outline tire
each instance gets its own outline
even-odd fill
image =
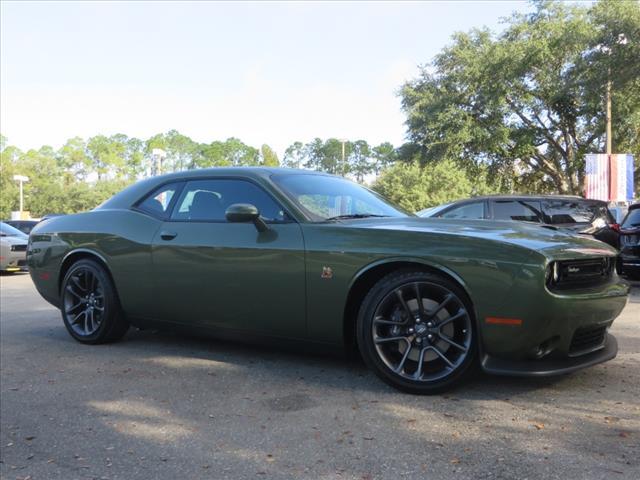
[[[64,324],[71,336],[80,343],[89,344],[99,344],[113,342],[121,339],[129,328],[129,323],[126,319],[121,309],[116,290],[109,275],[103,266],[93,260],[83,259],[78,261],[71,266],[63,279],[61,291],[61,313]]]
[[[436,394],[447,390],[461,382],[476,360],[477,336],[471,303],[463,290],[456,284],[442,275],[422,271],[404,270],[387,274],[373,286],[361,304],[357,321],[357,342],[365,363],[384,381],[395,388],[414,394]]]

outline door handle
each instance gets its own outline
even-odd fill
[[[161,239],[168,241],[172,240],[177,236],[177,232],[162,231],[160,234]]]

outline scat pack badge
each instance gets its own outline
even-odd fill
[[[333,272],[332,268],[327,266],[323,266],[321,276],[321,278],[326,279],[331,279],[333,276]]]

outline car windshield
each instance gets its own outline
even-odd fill
[[[283,175],[275,175],[271,178],[295,204],[313,221],[318,222],[354,218],[379,217],[405,217],[410,215],[399,207],[393,205],[375,193],[355,183],[345,179],[326,175],[308,174],[285,174]]]
[[[637,209],[630,210],[627,215],[622,225],[622,228],[627,228],[640,226],[640,208],[635,208]]]
[[[25,234],[19,230],[5,223],[0,223],[0,232],[1,236],[17,236],[21,237],[25,236]]]

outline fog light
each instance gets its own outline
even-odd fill
[[[540,359],[546,356],[552,352],[555,348],[560,338],[559,336],[554,336],[546,340],[541,343],[535,348],[531,352],[534,359]]]

